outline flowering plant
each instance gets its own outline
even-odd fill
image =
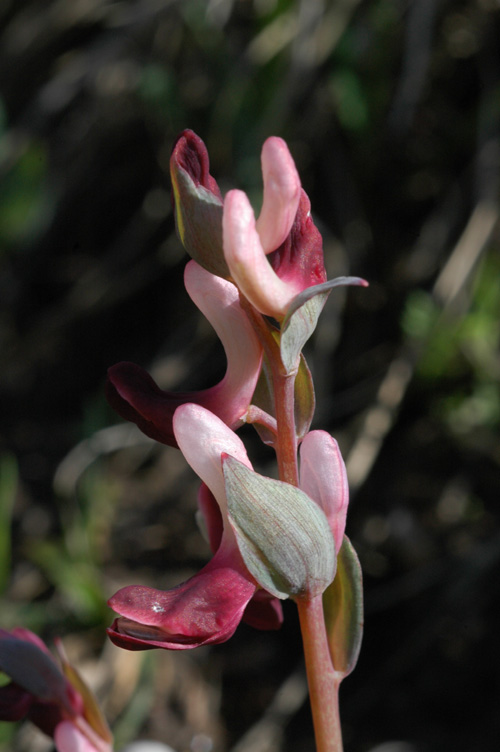
[[[360,566],[354,550],[344,533],[348,500],[346,470],[336,441],[323,430],[309,431],[314,412],[314,388],[302,349],[314,329],[330,291],[338,285],[367,285],[359,278],[326,279],[321,236],[312,220],[309,200],[302,188],[294,162],[283,139],[267,138],[262,150],[263,204],[257,220],[245,192],[232,189],[224,198],[209,171],[209,157],[201,138],[186,130],[174,145],[171,162],[177,232],[191,259],[185,269],[186,290],[217,331],[227,355],[227,370],[222,382],[204,391],[187,393],[164,392],[139,366],[124,361],[108,371],[107,399],[123,418],[134,421],[143,432],[161,442],[178,447],[201,481],[198,499],[200,518],[214,555],[211,561],[189,580],[166,592],[140,585],[124,587],[108,601],[118,616],[107,632],[114,643],[130,650],[157,648],[187,649],[228,640],[242,620],[260,629],[277,629],[282,621],[281,599],[291,598],[296,602],[300,617],[318,751],[342,749],[337,695],[339,683],[356,665],[362,633],[362,596]],[[280,480],[266,478],[254,471],[243,444],[235,432],[244,423],[252,423],[265,443],[275,448]]]

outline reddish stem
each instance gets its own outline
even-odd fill
[[[277,431],[276,450],[280,479],[295,486],[299,486],[299,481],[297,457],[297,443],[295,426],[294,403],[294,391],[295,373],[284,375],[273,361],[272,366],[274,387],[275,407],[277,423]]]
[[[338,694],[340,679],[333,666],[328,643],[321,595],[314,598],[297,599],[297,603],[301,628],[315,734],[317,752],[343,752],[342,738],[339,713]],[[281,360],[279,339],[259,313],[240,295],[241,302],[253,324],[263,346],[269,362],[272,374],[276,419],[276,441],[275,445],[280,479],[295,486],[299,486],[295,417],[294,388],[296,372],[287,373]]]
[[[297,442],[295,424],[294,401],[294,387],[296,372],[287,373],[282,363],[277,332],[247,300],[240,292],[240,302],[248,316],[261,342],[269,362],[272,373],[275,407],[277,436],[275,446],[279,471],[280,479],[298,487]]]
[[[322,604],[322,595],[309,600],[298,599],[297,603],[302,634],[310,698],[316,742],[317,752],[342,752],[343,749],[338,700],[338,692],[340,680],[333,667],[329,651]]]
[[[247,412],[243,417],[246,423],[252,424],[256,423],[264,427],[268,430],[275,436],[277,435],[277,424],[276,419],[255,405],[250,405]]]

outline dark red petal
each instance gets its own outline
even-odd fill
[[[289,235],[280,247],[268,255],[269,262],[280,279],[285,282],[293,282],[295,288],[299,291],[326,281],[326,273],[324,262],[322,238],[312,219],[310,211],[310,202],[306,193],[302,190],[297,213]]]
[[[170,591],[164,591],[142,586],[128,586],[117,592],[109,601],[110,607],[120,615],[108,630],[108,634],[114,643],[127,649],[148,649],[152,647],[172,649],[188,649],[203,645],[223,642],[230,638],[241,620],[242,614],[256,587],[247,574],[227,566],[218,566],[217,556],[196,575]],[[218,558],[227,558],[227,554],[221,553]]]
[[[182,393],[169,393],[161,390],[150,375],[144,369],[130,362],[121,362],[109,368],[105,391],[106,398],[113,409],[124,419],[135,423],[145,435],[155,440],[173,447],[178,447],[173,433],[172,420],[176,408],[185,401],[186,395]]]
[[[7,721],[14,722],[23,719],[27,714],[33,702],[33,697],[27,692],[15,683],[12,682],[0,688],[0,721]]]
[[[260,588],[255,594],[246,607],[242,620],[246,624],[260,630],[277,630],[282,626],[283,620],[283,614],[281,601]]]
[[[222,201],[221,193],[216,181],[209,173],[209,159],[208,152],[204,143],[201,138],[192,131],[188,129],[181,133],[174,145],[172,152],[171,159],[176,165],[187,172],[197,187],[202,186],[218,197]]]
[[[43,703],[34,703],[31,707],[28,713],[27,718],[49,737],[53,736],[55,728],[63,719],[67,717],[61,710],[60,707],[52,703],[47,704]]]

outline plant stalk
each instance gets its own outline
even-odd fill
[[[297,603],[302,634],[306,667],[317,752],[343,752],[342,736],[339,712],[338,693],[340,680],[333,667],[329,650],[322,603],[322,595],[309,599],[297,599]]]
[[[299,481],[297,455],[297,443],[295,426],[294,403],[294,391],[295,373],[286,375],[274,373],[274,384],[275,406],[277,425],[277,437],[275,446],[280,478],[283,481],[298,487]]]
[[[298,607],[315,735],[317,752],[343,752],[343,747],[339,711],[338,695],[340,679],[333,666],[328,643],[323,609],[322,594],[313,598],[297,598],[296,602]],[[267,355],[272,374],[276,421],[276,438],[275,445],[280,479],[298,487],[299,481],[295,419],[295,385],[296,371],[287,374],[281,360],[278,340],[264,320],[240,294],[241,304],[247,312]]]

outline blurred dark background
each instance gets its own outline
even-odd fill
[[[139,583],[168,588],[200,569],[210,555],[193,522],[197,483],[177,451],[155,445],[116,418],[102,397],[106,368],[120,360],[132,360],[151,370],[166,389],[212,386],[224,371],[224,357],[209,326],[199,318],[181,286],[186,257],[173,229],[168,164],[172,143],[180,130],[192,127],[208,144],[212,172],[223,189],[243,187],[260,207],[260,145],[269,134],[283,136],[290,146],[324,238],[329,276],[349,272],[369,279],[370,289],[332,293],[307,356],[317,384],[316,423],[338,437],[348,466],[352,497],[347,529],[363,564],[366,602],[365,636],[358,667],[342,686],[341,700],[346,752],[494,752],[500,748],[499,680],[500,462],[500,239],[498,216],[500,89],[500,7],[497,0],[50,0],[4,0],[0,4],[0,576],[2,627],[24,624],[48,640],[63,635],[68,652],[101,697],[120,745],[141,735],[171,744],[179,752],[313,752],[314,745],[302,671],[300,636],[293,604],[285,604],[286,622],[280,633],[261,633],[242,626],[228,644],[192,652],[131,654],[108,645],[103,630],[112,617],[104,602],[121,585]],[[0,751],[49,751],[52,744],[29,729],[0,724]],[[265,473],[272,459],[249,431],[243,431],[256,465]]]

